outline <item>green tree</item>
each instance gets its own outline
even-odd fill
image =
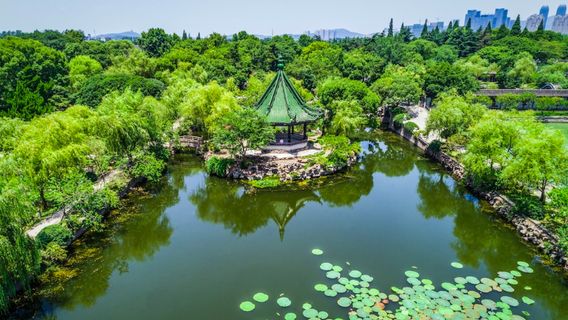
[[[88,78],[92,76],[101,72],[102,68],[101,64],[97,61],[88,56],[82,55],[78,55],[70,60],[69,65],[69,76],[71,83],[74,88],[80,87],[83,82]]]
[[[470,103],[467,98],[457,95],[454,90],[453,92],[441,94],[439,98],[435,103],[436,107],[432,109],[429,115],[426,126],[427,132],[436,132],[443,138],[448,138],[454,135],[465,133],[468,128],[477,122],[486,111],[486,107],[480,104],[474,103]]]
[[[524,128],[528,134],[524,134],[522,142],[515,145],[514,154],[510,162],[503,170],[501,178],[504,183],[514,188],[520,184],[529,190],[533,188],[540,192],[540,199],[543,204],[546,200],[546,190],[550,183],[558,182],[565,178],[568,172],[568,152],[565,147],[563,136],[556,131],[545,129],[543,125],[535,123],[533,128]]]
[[[517,36],[521,34],[521,22],[520,15],[518,15],[511,29],[511,33],[510,34],[514,36]]]
[[[339,135],[344,135],[348,136],[352,135],[362,128],[366,122],[363,116],[363,110],[357,101],[351,101],[339,100],[333,102],[331,109],[333,110],[334,114],[330,127],[332,133]]]
[[[225,114],[219,119],[219,123],[212,135],[212,142],[216,147],[227,150],[234,156],[243,159],[246,155],[247,151],[261,148],[269,143],[274,137],[274,132],[263,116],[259,115],[253,108],[241,108],[229,112]]]
[[[387,36],[389,37],[393,37],[394,35],[393,18],[391,18],[389,24]]]
[[[150,56],[155,57],[159,57],[165,54],[173,46],[174,42],[172,36],[168,35],[163,29],[159,28],[151,28],[146,32],[142,32],[141,37],[138,39],[138,43],[142,49],[146,51]]]
[[[372,86],[372,90],[378,94],[378,96],[382,98],[382,104],[388,106],[396,107],[402,104],[413,104],[418,102],[423,93],[420,82],[420,76],[402,67],[389,65],[382,77],[375,82]]]
[[[379,106],[380,98],[363,83],[355,80],[351,80],[343,78],[328,78],[317,89],[319,99],[327,109],[334,109],[330,107],[334,101],[342,100],[349,101],[356,101],[365,113],[370,114],[375,114]]]

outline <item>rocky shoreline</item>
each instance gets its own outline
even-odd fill
[[[471,182],[466,178],[464,166],[452,157],[441,151],[435,152],[428,148],[429,143],[418,136],[413,135],[402,128],[396,129],[393,124],[389,119],[385,119],[389,130],[399,135],[423,151],[425,155],[441,164],[456,180],[462,181],[469,190],[482,199],[488,202],[498,215],[501,218],[515,228],[523,240],[533,245],[539,251],[545,254],[552,262],[565,271],[568,271],[568,255],[560,249],[557,236],[538,221],[522,215],[514,214],[513,211],[515,204],[506,196],[497,192],[489,192],[473,188]]]
[[[227,178],[242,180],[260,180],[266,178],[277,176],[281,182],[298,181],[313,179],[334,174],[345,170],[357,162],[358,156],[349,157],[345,166],[325,166],[315,163],[311,159],[304,157],[300,157],[285,159],[279,159],[275,157],[253,157],[249,158],[253,164],[245,168],[241,168],[237,165],[231,166],[228,170]]]

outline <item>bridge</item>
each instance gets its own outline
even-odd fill
[[[538,97],[557,97],[568,98],[568,89],[482,89],[476,94],[493,98],[505,95],[517,95],[530,94],[534,95]]]

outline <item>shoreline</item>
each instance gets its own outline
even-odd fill
[[[568,255],[559,248],[557,236],[538,221],[525,216],[512,213],[515,204],[506,196],[497,192],[489,192],[473,188],[465,176],[465,169],[463,165],[452,157],[441,151],[436,153],[428,149],[429,143],[418,136],[414,136],[403,128],[396,129],[390,116],[385,116],[382,123],[387,126],[387,130],[401,137],[415,146],[423,152],[425,156],[441,165],[453,178],[462,183],[468,190],[481,199],[486,201],[500,218],[510,226],[516,230],[518,235],[528,244],[534,247],[534,249],[546,256],[548,263],[560,268],[564,272],[568,272]]]

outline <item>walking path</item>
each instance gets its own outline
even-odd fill
[[[72,205],[68,205],[54,213],[48,217],[44,219],[30,229],[26,231],[26,234],[31,237],[34,238],[45,228],[52,225],[59,224],[70,210]],[[104,186],[115,179],[121,172],[120,170],[116,169],[110,172],[106,175],[102,177],[93,185],[93,191],[96,192],[104,188]]]

